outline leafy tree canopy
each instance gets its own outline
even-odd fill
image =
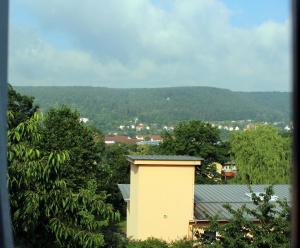
[[[42,132],[42,139],[39,145],[42,149],[50,151],[53,150],[68,150],[70,157],[67,163],[69,164],[65,173],[67,173],[69,180],[73,187],[78,189],[78,190],[86,185],[89,179],[97,179],[97,172],[100,168],[101,155],[104,149],[104,144],[103,139],[95,140],[93,131],[84,124],[79,121],[80,116],[78,112],[69,108],[66,106],[62,106],[56,109],[52,108],[50,109],[46,116]]]
[[[29,247],[100,247],[105,245],[105,239],[103,233],[110,223],[118,218],[118,214],[114,212],[112,206],[106,203],[106,193],[96,193],[97,184],[95,180],[87,179],[86,187],[82,187],[78,190],[74,189],[67,172],[71,166],[68,162],[70,159],[70,154],[67,150],[61,149],[52,150],[40,148],[40,143],[43,137],[43,133],[40,128],[44,125],[44,121],[38,114],[34,114],[31,118],[21,123],[16,127],[9,130],[8,135],[8,158],[9,180],[10,198],[14,231],[16,236],[16,240]],[[14,122],[14,115],[9,111],[9,121]]]
[[[31,117],[37,110],[38,106],[33,104],[34,98],[35,97],[31,97],[24,95],[22,95],[14,90],[14,89],[9,83],[8,88],[8,110],[13,113],[14,113],[14,117],[13,120],[11,119],[9,124],[14,127],[18,125],[20,123]]]
[[[123,216],[126,216],[126,203],[125,203],[118,187],[117,186],[118,183],[130,183],[130,165],[125,156],[136,150],[136,145],[130,145],[118,143],[111,145],[105,147],[105,151],[102,158],[101,163],[102,164],[101,169],[98,175],[99,181],[101,188],[109,193],[109,200],[113,205],[117,209],[121,212]]]
[[[79,121],[79,114],[64,106],[57,109],[51,109],[46,117],[36,113],[37,107],[33,105],[33,98],[20,95],[10,85],[9,90],[9,101],[8,122],[9,126],[8,137],[8,163],[10,199],[14,232],[17,244],[26,247],[103,247],[117,242],[111,240],[117,236],[113,232],[114,224],[119,218],[119,214],[113,209],[112,205],[107,203],[107,194],[101,190],[97,177],[101,152],[104,148],[103,140],[94,141],[93,130]]]
[[[228,144],[221,141],[219,134],[219,130],[216,128],[211,126],[211,124],[202,121],[194,120],[192,121],[179,123],[174,129],[173,132],[165,132],[162,137],[163,137],[163,142],[160,144],[158,149],[160,154],[188,155],[201,157],[205,159],[203,163],[199,169],[198,167],[196,181],[198,183],[216,183],[215,177],[221,177],[217,173],[214,167],[208,166],[212,162],[224,162],[228,160],[229,152],[228,148]]]
[[[279,135],[277,129],[268,125],[260,125],[255,128],[244,131],[237,132],[231,135],[230,142],[232,155],[235,159],[238,170],[237,177],[231,182],[248,183],[249,181],[254,184],[274,184],[287,183],[290,181],[291,159],[291,137]]]

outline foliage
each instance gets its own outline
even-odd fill
[[[132,240],[128,242],[127,248],[191,248],[195,247],[195,243],[191,240],[182,239],[168,243],[162,240],[154,238],[149,238],[143,241],[135,241],[137,240],[132,241]]]
[[[290,208],[287,201],[283,200],[275,202],[271,202],[271,196],[274,194],[272,186],[269,186],[264,194],[258,196],[250,189],[252,193],[252,198],[255,208],[248,207],[245,205],[236,210],[229,205],[224,205],[224,208],[230,212],[232,216],[228,221],[228,223],[221,225],[217,223],[217,216],[211,219],[211,225],[205,230],[211,232],[217,232],[218,238],[216,239],[209,238],[204,234],[199,234],[199,240],[205,248],[222,247],[234,248],[238,247],[253,248],[255,247],[262,248],[290,247],[290,237],[291,231],[289,219],[290,213]],[[250,218],[258,220],[255,224],[251,219]]]
[[[165,241],[153,238],[148,238],[147,240],[143,241],[131,241],[128,243],[127,248],[169,248],[168,244]]]
[[[40,144],[43,137],[42,128],[45,122],[36,112],[31,118],[10,129],[8,133],[8,159],[9,179],[10,199],[14,230],[17,241],[24,244],[28,247],[99,247],[105,245],[105,238],[102,232],[113,222],[118,219],[118,213],[114,212],[112,206],[106,203],[106,193],[96,193],[96,180],[88,180],[85,187],[75,190],[71,184],[68,172],[70,168],[70,153],[66,150],[61,149],[53,150],[40,148]],[[9,111],[9,123],[15,123],[14,114]]]
[[[291,93],[281,92],[265,92],[261,93],[239,92],[233,92],[228,90],[208,87],[182,87],[151,89],[115,89],[96,87],[16,87],[19,91],[35,97],[37,102],[45,111],[51,107],[63,104],[77,108],[82,115],[89,118],[91,123],[103,131],[108,132],[120,125],[135,119],[137,116],[140,122],[163,124],[164,125],[173,125],[181,121],[199,119],[210,121],[227,120],[245,120],[250,119],[260,121],[276,121],[289,120],[291,111],[290,101]]]
[[[191,121],[189,122],[182,122],[177,125],[172,133],[165,133],[163,136],[163,141],[160,145],[161,150],[165,153],[175,153],[179,155],[183,155],[200,156],[210,159],[214,159],[215,155],[215,145],[219,140],[218,134],[218,130],[207,123],[200,121]]]
[[[39,147],[45,150],[69,150],[70,158],[67,162],[69,165],[67,169],[68,179],[73,188],[78,190],[86,185],[89,179],[97,179],[97,171],[101,165],[100,166],[101,154],[104,149],[104,143],[101,139],[96,142],[94,139],[93,132],[85,125],[79,121],[80,116],[78,112],[72,110],[66,106],[62,106],[56,109],[52,107],[47,114],[42,131],[42,138]]]
[[[31,97],[23,95],[22,95],[14,90],[12,86],[9,83],[8,88],[8,110],[13,113],[14,113],[14,119],[9,121],[11,122],[9,123],[11,127],[15,127],[20,123],[26,120],[32,116],[37,110],[38,106],[33,104],[34,98],[35,97]]]
[[[130,164],[126,159],[126,155],[130,154],[132,150],[135,151],[136,147],[135,145],[129,145],[118,143],[117,144],[113,144],[105,147],[105,150],[102,158],[101,159],[101,168],[98,175],[100,186],[105,191],[109,192],[109,202],[112,203],[115,208],[121,212],[122,216],[126,216],[126,204],[123,199],[119,189],[118,190],[117,183],[123,184],[121,183],[126,184],[130,183]]]
[[[230,139],[231,149],[232,154],[235,159],[238,170],[237,177],[231,181],[241,183],[248,183],[249,179],[252,184],[274,184],[287,183],[290,181],[291,159],[291,138],[288,136],[286,137],[279,135],[277,130],[273,127],[266,125],[261,125],[253,129],[233,133]]]
[[[182,122],[177,125],[172,132],[165,132],[163,135],[163,142],[159,146],[159,152],[162,154],[187,155],[205,158],[202,165],[197,170],[196,183],[216,183],[220,177],[215,168],[208,165],[212,162],[224,162],[228,160],[229,151],[228,148],[228,144],[221,142],[218,129],[205,122],[194,120],[187,122]]]
[[[182,239],[182,240],[175,241],[171,243],[171,247],[174,248],[191,248],[195,247],[195,242],[191,240]]]

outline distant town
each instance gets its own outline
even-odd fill
[[[105,134],[105,142],[108,146],[110,144],[121,143],[143,145],[158,145],[162,140],[161,134],[164,132],[169,132],[173,130],[176,125],[176,122],[172,125],[163,125],[155,123],[148,123],[140,122],[137,117],[133,120],[128,122],[121,123],[121,124]],[[220,130],[220,133],[223,140],[226,140],[229,136],[230,132],[234,132],[254,128],[258,125],[271,125],[277,128],[282,133],[286,132],[287,133],[292,131],[293,127],[293,123],[288,121],[266,122],[268,121],[259,122],[250,119],[246,120],[238,120],[218,121],[208,122],[214,127]],[[84,123],[89,123],[89,119],[84,117],[79,119]]]

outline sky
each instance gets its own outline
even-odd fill
[[[119,88],[137,88],[191,86],[208,86],[229,89],[235,91],[291,91],[291,25],[290,0],[108,0],[10,0],[9,79],[13,85],[52,86],[95,86]]]

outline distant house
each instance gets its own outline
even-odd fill
[[[145,141],[147,140],[143,140],[138,142],[135,144],[140,145],[159,145],[160,141],[153,141],[149,140]]]
[[[236,166],[235,161],[229,161],[225,163],[222,166],[221,174],[226,178],[231,178],[235,176],[237,172],[237,170]]]
[[[289,131],[292,129],[287,125],[284,127],[284,130]]]
[[[139,131],[143,130],[145,127],[146,126],[142,123],[140,123],[136,126],[136,130]]]
[[[144,140],[145,137],[142,135],[136,135],[136,137],[135,135],[136,139],[140,141],[140,140]]]
[[[162,137],[159,135],[151,135],[147,137],[151,138],[150,139],[150,141],[156,141],[161,142],[162,141]]]
[[[87,118],[81,117],[79,120],[81,122],[86,123],[90,120]]]
[[[225,223],[232,215],[222,206],[226,203],[230,204],[235,210],[244,205],[248,207],[254,207],[250,192],[247,185],[208,185],[202,184],[198,185],[194,185],[195,167],[201,165],[203,159],[189,156],[167,156],[161,155],[149,156],[126,156],[130,164],[130,184],[119,184],[118,186],[127,205],[127,237],[140,240],[144,240],[150,237],[158,238],[170,241],[185,238],[193,238],[196,231],[203,232],[205,227],[210,223],[210,217],[218,215],[218,223]],[[274,194],[270,200],[285,199],[290,203],[290,198],[289,185],[274,185]],[[257,194],[264,192],[267,185],[251,185],[253,191]],[[258,220],[249,216],[249,220],[255,222]]]
[[[137,140],[135,139],[130,138],[129,136],[123,135],[108,135],[110,136],[105,136],[105,144],[109,145],[117,143],[134,144],[136,144]]]
[[[234,161],[230,161],[223,164],[217,162],[213,162],[210,166],[214,166],[216,170],[216,172],[226,178],[231,178],[235,176],[237,172],[237,167],[236,169],[235,163]]]
[[[252,123],[251,124],[247,124],[244,130],[255,129],[256,127],[256,125]]]
[[[159,144],[162,140],[161,136],[159,135],[149,135],[145,136],[142,136],[143,138],[144,139],[138,142],[137,141],[137,145],[159,145]]]

